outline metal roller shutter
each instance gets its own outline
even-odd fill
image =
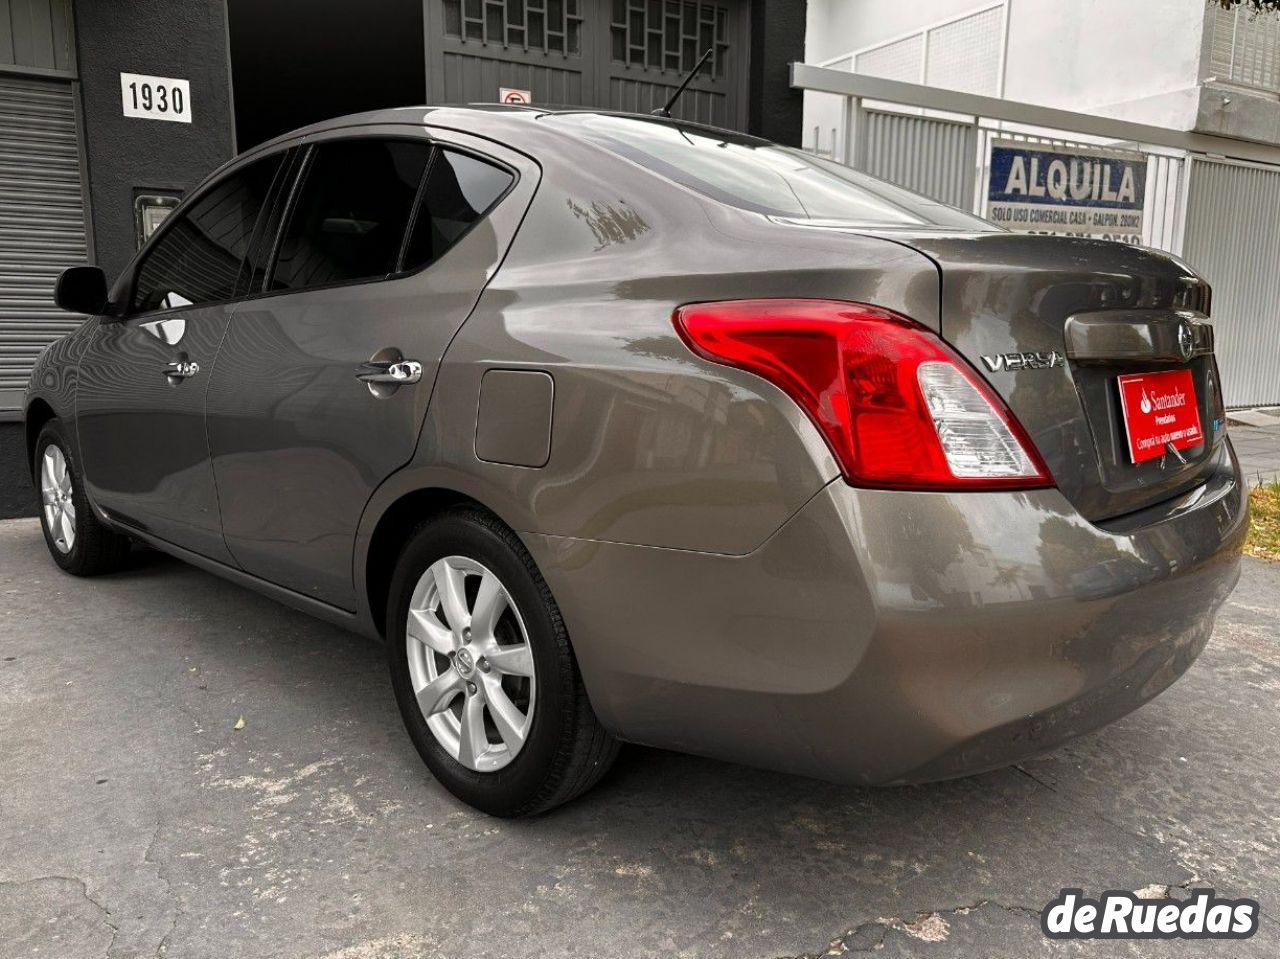
[[[1228,407],[1265,406],[1280,403],[1280,277],[1280,234],[1274,214],[1280,206],[1280,166],[1202,159],[1197,155],[1192,162],[1183,257],[1208,280],[1213,289],[1212,316],[1224,396]]]
[[[34,361],[48,343],[75,328],[81,321],[55,308],[51,295],[56,277],[67,266],[84,263],[88,259],[75,105],[70,82],[0,76],[0,410],[17,408],[18,391],[24,390]]]

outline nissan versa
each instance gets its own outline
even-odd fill
[[[1196,659],[1237,576],[1247,501],[1225,428],[1205,283],[1177,259],[1146,249],[1081,238],[1022,236],[811,155],[721,130],[654,117],[506,108],[419,108],[379,112],[313,126],[243,154],[191,193],[113,286],[93,267],[71,268],[59,279],[58,304],[92,318],[42,355],[26,398],[26,423],[48,546],[57,565],[78,576],[116,570],[137,540],[331,621],[386,639],[394,690],[409,734],[436,778],[464,801],[497,815],[531,814],[571,799],[598,781],[625,740],[851,783],[886,784],[956,777],[1011,763],[1114,720],[1160,693]]]

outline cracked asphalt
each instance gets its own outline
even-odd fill
[[[97,580],[70,579],[50,563],[35,520],[0,522],[0,953],[4,959],[106,957],[401,959],[442,956],[771,957],[870,952],[887,957],[1170,956],[1280,956],[1280,567],[1251,560],[1205,654],[1187,676],[1151,704],[1111,727],[1021,767],[945,784],[890,790],[851,789],[652,750],[629,747],[602,786],[569,807],[531,822],[495,821],[458,804],[431,779],[401,730],[378,647],[174,561],[141,552],[130,571]],[[1265,917],[1252,941],[1049,943],[1040,934],[1038,912],[1062,888],[1141,890],[1180,897],[1199,885],[1260,900]]]

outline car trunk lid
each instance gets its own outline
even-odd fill
[[[962,234],[886,231],[877,235],[912,247],[934,261],[941,274],[941,334],[1001,395],[1034,443],[1061,490],[1088,519],[1102,521],[1143,509],[1204,483],[1220,461],[1225,433],[1225,416],[1213,353],[1212,327],[1205,321],[1209,306],[1209,286],[1175,258],[1149,249],[1081,238],[1029,236],[998,232]],[[1130,446],[1120,388],[1120,377],[1188,370],[1204,439],[1185,448],[1164,447],[1159,454],[1135,463]],[[1186,384],[1180,373],[1171,380]]]

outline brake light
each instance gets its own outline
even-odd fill
[[[921,490],[1038,488],[1053,485],[1046,467],[1003,402],[963,359],[933,333],[913,321],[883,309],[862,304],[816,300],[753,300],[695,304],[676,309],[672,321],[687,345],[703,358],[761,375],[795,400],[823,434],[850,485]]]

